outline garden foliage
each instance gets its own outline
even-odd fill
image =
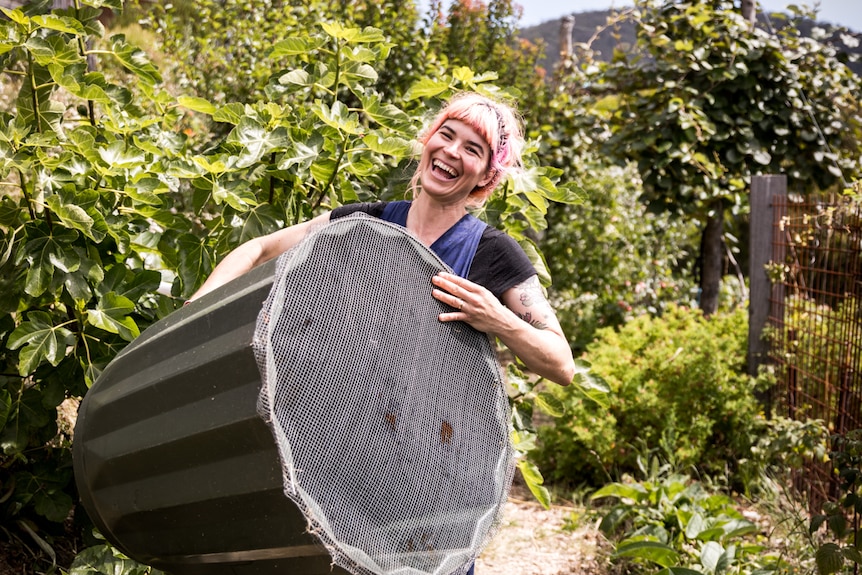
[[[611,137],[606,140],[605,153],[619,161],[637,161],[644,187],[642,198],[653,210],[687,214],[703,224],[702,306],[709,314],[717,310],[724,252],[721,246],[725,217],[742,213],[747,209],[746,192],[754,175],[784,173],[790,189],[804,194],[843,184],[858,176],[862,134],[862,108],[859,103],[860,79],[838,59],[835,48],[803,36],[791,25],[773,33],[744,20],[736,4],[728,0],[697,2],[666,2],[662,0],[639,0],[633,13],[638,33],[635,51],[615,50],[611,64],[594,68],[593,91],[598,101],[609,101]]]
[[[746,374],[747,312],[743,308],[720,313],[708,318],[699,310],[670,305],[660,317],[642,316],[633,319],[618,329],[601,328],[583,356],[592,366],[592,370],[606,381],[610,389],[607,409],[582,400],[566,389],[556,391],[566,408],[566,417],[557,421],[555,426],[540,427],[537,461],[545,475],[562,482],[582,482],[595,486],[636,471],[638,456],[644,446],[667,445],[667,452],[677,468],[717,476],[734,473],[741,460],[749,456],[760,408],[755,397],[755,382]]]
[[[691,221],[649,212],[638,199],[642,187],[634,166],[597,168],[579,178],[583,201],[576,205],[556,205],[549,211],[549,226],[541,241],[542,252],[548,260],[553,283],[551,293],[557,314],[575,352],[582,353],[600,327],[619,327],[629,319],[644,314],[659,315],[671,304],[696,306],[697,294],[692,275],[699,240],[695,224]]]
[[[0,207],[0,337],[4,344],[0,361],[1,515],[50,548],[50,539],[75,504],[70,461],[71,424],[58,430],[58,406],[65,404],[70,412],[109,361],[147,326],[171,312],[209,273],[215,260],[241,242],[312,216],[319,210],[352,201],[404,196],[407,182],[402,170],[413,161],[411,140],[427,115],[457,89],[473,89],[503,95],[489,80],[464,67],[420,80],[403,97],[411,114],[374,89],[392,46],[381,30],[324,22],[311,29],[283,30],[283,38],[260,54],[274,63],[262,91],[266,98],[248,103],[210,101],[195,95],[169,96],[160,73],[145,54],[120,35],[108,36],[101,22],[102,8],[120,9],[119,2],[90,1],[80,8],[50,13],[41,4],[4,12],[9,19],[0,24],[0,52],[7,75],[7,89],[18,96],[5,107],[0,135],[0,168],[5,188]],[[541,258],[525,232],[533,226],[542,227],[549,202],[569,199],[568,188],[555,186],[560,171],[539,166],[531,147],[526,176],[509,182],[485,215],[520,239],[541,266]],[[226,126],[224,137],[199,150],[189,144],[182,119],[194,113]]]
[[[628,573],[655,573],[661,575],[709,575],[722,573],[755,574],[782,572],[786,559],[766,547],[766,536],[757,525],[740,512],[735,501],[727,495],[711,492],[700,482],[692,479],[688,474],[676,472],[672,465],[661,463],[654,457],[642,462],[641,471],[646,477],[640,481],[628,480],[609,483],[594,493],[592,500],[606,503],[601,512],[600,530],[612,540],[615,548],[610,558]]]

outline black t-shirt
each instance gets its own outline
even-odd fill
[[[486,225],[481,238],[467,278],[491,291],[499,299],[509,289],[521,283],[537,273],[530,260],[517,242],[502,231]],[[371,216],[381,218],[386,202],[351,204],[335,208],[329,217],[334,220],[358,212],[362,212]]]

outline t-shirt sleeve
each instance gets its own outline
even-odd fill
[[[518,285],[537,273],[535,268],[529,258],[519,244],[512,238],[503,232],[494,228],[488,227],[479,246],[468,276],[470,280],[487,288],[499,299],[509,289]]]

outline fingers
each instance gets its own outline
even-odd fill
[[[432,278],[432,283],[437,289],[432,291],[435,298],[458,310],[463,310],[465,305],[472,299],[473,294],[464,284],[470,285],[469,281],[454,275],[443,272],[441,272]]]

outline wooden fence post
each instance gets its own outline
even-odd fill
[[[759,366],[765,363],[769,349],[767,342],[763,340],[763,331],[769,315],[772,286],[765,269],[766,264],[773,260],[773,231],[775,215],[774,197],[787,196],[786,176],[782,175],[752,177],[750,200],[750,213],[749,278],[750,285],[749,302],[748,373],[753,376],[757,375]]]

